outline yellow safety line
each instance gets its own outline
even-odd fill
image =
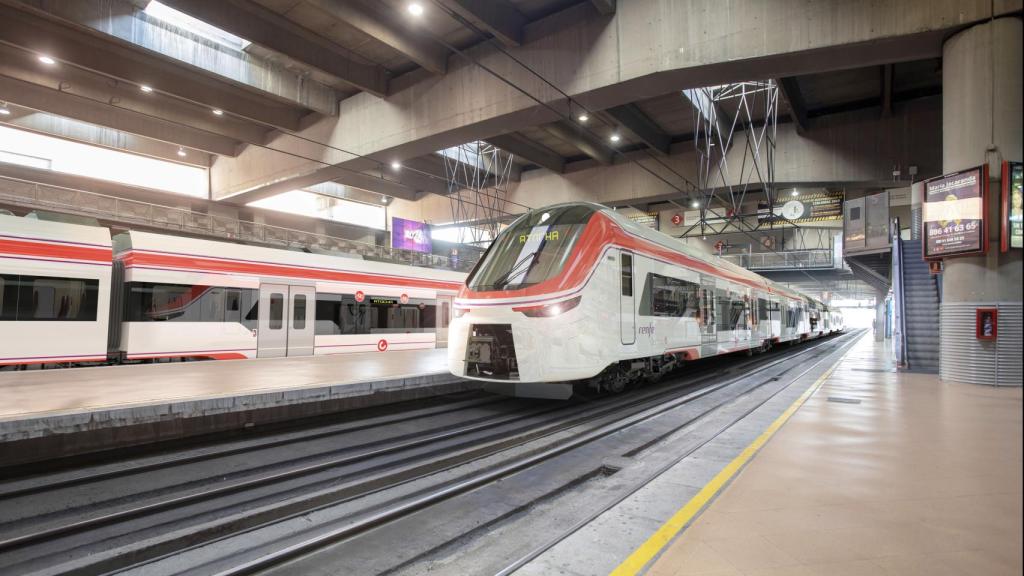
[[[842,358],[840,358],[797,399],[759,436],[725,467],[707,484],[625,560],[611,572],[611,576],[624,576],[636,574],[662,550],[697,514],[732,478],[778,430],[824,383],[832,375]]]

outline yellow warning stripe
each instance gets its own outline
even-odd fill
[[[611,576],[624,576],[636,574],[661,551],[664,546],[686,527],[689,523],[778,430],[824,383],[828,379],[839,364],[841,358],[820,377],[773,422],[770,426],[725,467],[707,484],[611,573]]]

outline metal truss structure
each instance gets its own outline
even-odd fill
[[[444,160],[453,225],[459,226],[459,243],[482,245],[489,243],[499,233],[502,217],[508,214],[506,210],[513,156],[508,152],[482,141],[475,141],[446,149],[440,152]]]
[[[745,220],[757,214],[743,214],[742,207],[749,193],[763,192],[770,214],[774,214],[775,196],[775,154],[779,89],[774,80],[735,83],[682,91],[693,105],[695,122],[694,142],[698,161],[698,176],[700,220],[685,231],[684,236],[697,232],[701,235],[723,233],[729,230],[747,233],[760,229],[762,225],[760,218],[755,226]]]

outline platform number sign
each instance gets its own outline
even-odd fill
[[[388,343],[386,339],[382,339],[378,341],[377,345],[377,349],[379,352],[383,352],[387,351],[388,347]]]
[[[400,300],[401,304],[407,304],[409,301],[409,297],[408,295],[404,293],[400,295]]]
[[[361,303],[365,300],[365,296],[364,292],[358,290],[355,294],[355,299],[356,301]]]
[[[671,220],[672,224],[676,226],[677,226],[681,225],[683,220],[681,215],[677,213],[672,215]]]

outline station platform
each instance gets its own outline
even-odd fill
[[[850,575],[1019,575],[1022,570],[1022,389],[943,383],[934,375],[895,372],[887,346],[867,336],[859,341],[804,404],[694,520],[680,526],[661,525],[661,542],[650,540],[634,551],[633,565],[646,565],[646,573],[653,576]]]
[[[244,360],[187,362],[0,372],[0,466],[9,465],[218,432],[447,393],[478,388],[478,384],[456,378],[447,371],[446,349],[417,350]]]

